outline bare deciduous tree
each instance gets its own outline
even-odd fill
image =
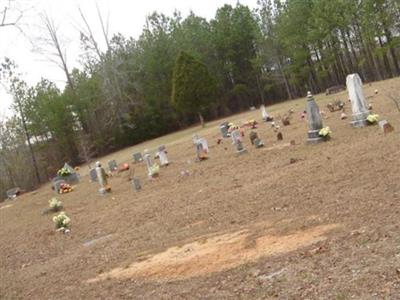
[[[9,0],[5,1],[0,1],[0,5],[4,8],[0,11],[0,27],[13,26],[17,26],[20,20],[22,19],[23,15],[23,10],[15,6],[16,1],[14,0]]]

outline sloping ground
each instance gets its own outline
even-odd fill
[[[147,181],[144,164],[132,165],[142,182],[143,190],[136,193],[128,181],[128,174],[122,173],[110,180],[114,192],[108,197],[98,196],[96,183],[89,183],[86,167],[82,167],[83,180],[72,193],[59,196],[72,220],[71,234],[55,233],[50,215],[41,215],[53,193],[48,184],[33,194],[24,195],[12,202],[3,203],[0,207],[0,299],[296,299],[400,299],[400,114],[385,94],[391,91],[399,92],[400,78],[365,86],[365,92],[373,103],[375,112],[392,123],[396,130],[385,136],[377,125],[357,130],[350,127],[347,121],[339,120],[340,112],[330,113],[324,108],[327,102],[336,98],[347,100],[346,92],[327,97],[319,95],[315,98],[328,117],[323,122],[333,130],[333,140],[319,145],[305,145],[307,124],[298,117],[305,105],[305,98],[267,108],[275,117],[292,107],[296,112],[290,126],[282,128],[284,140],[278,143],[272,129],[263,123],[257,131],[267,145],[265,149],[253,149],[246,134],[247,154],[237,157],[228,139],[218,146],[215,140],[219,137],[218,122],[209,123],[207,129],[193,128],[124,150],[102,159],[104,163],[110,158],[129,163],[133,152],[166,144],[172,165],[162,169],[160,177],[153,181]],[[211,158],[201,163],[194,163],[195,152],[190,137],[195,132],[206,137],[210,143]],[[237,122],[260,117],[259,111],[232,116],[229,120]],[[181,170],[189,170],[190,176],[180,177]],[[295,140],[296,145],[290,147],[289,140]],[[374,95],[373,90],[378,89],[380,94]],[[291,158],[298,161],[291,164]]]

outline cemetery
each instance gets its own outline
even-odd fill
[[[400,188],[400,113],[388,95],[399,90],[400,78],[362,85],[358,74],[347,76],[346,88],[334,87],[325,93],[314,95],[310,92],[301,98],[252,110],[207,123],[205,127],[197,126],[142,143],[98,158],[93,169],[84,164],[77,170],[65,164],[55,178],[34,192],[19,194],[10,192],[10,200],[0,204],[0,253],[0,297],[47,299],[60,295],[59,299],[332,299],[397,299],[400,288],[399,240]],[[335,108],[321,113],[331,103],[335,103]],[[347,119],[342,117],[346,106]],[[375,103],[370,111],[369,102]]]

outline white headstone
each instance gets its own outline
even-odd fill
[[[202,147],[205,152],[208,153],[209,151],[208,143],[206,139],[204,138],[200,138],[199,140],[198,138],[198,143],[202,144]]]
[[[101,188],[105,188],[107,185],[108,184],[107,179],[106,173],[104,169],[100,164],[96,164],[96,168],[95,168],[97,176],[98,181],[101,187]]]
[[[168,158],[165,151],[163,150],[158,152],[158,158],[159,156],[161,166],[164,166],[169,164]]]
[[[363,91],[361,77],[357,74],[351,74],[347,76],[346,81],[347,89],[349,94],[349,98],[351,102],[353,120],[351,124],[356,127],[363,127],[367,125],[367,118],[369,114],[368,104],[364,95]]]
[[[236,129],[231,132],[232,144],[236,145],[237,143],[241,141],[241,135],[239,130]]]
[[[266,110],[266,109],[265,105],[261,105],[260,108],[262,116],[262,118],[265,122],[269,117],[269,116]]]

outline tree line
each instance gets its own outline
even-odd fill
[[[14,186],[30,189],[51,177],[64,162],[76,164],[88,161],[96,157],[191,125],[203,119],[208,120],[238,112],[260,104],[268,104],[303,96],[308,89],[317,94],[331,86],[344,84],[346,75],[357,71],[365,82],[385,79],[400,75],[400,0],[260,0],[254,10],[239,3],[235,6],[225,5],[217,10],[214,18],[207,20],[191,12],[185,19],[178,11],[171,16],[155,13],[148,16],[141,35],[136,39],[119,34],[109,37],[108,27],[97,8],[99,21],[106,47],[102,49],[82,11],[82,26],[80,32],[81,54],[81,68],[70,70],[65,59],[65,49],[52,19],[44,14],[42,19],[45,26],[46,47],[54,50],[54,59],[65,72],[66,88],[60,89],[51,80],[43,79],[34,86],[28,86],[18,73],[18,69],[10,59],[5,59],[1,66],[1,80],[14,98],[14,116],[0,123],[0,193]]]

